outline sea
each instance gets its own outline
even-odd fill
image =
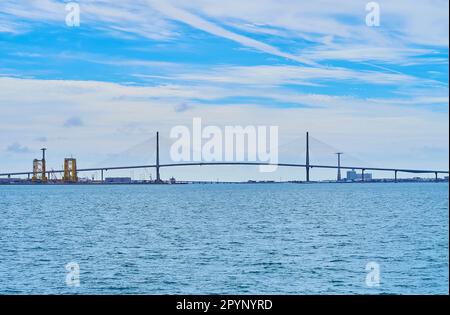
[[[268,184],[113,185],[42,185],[0,186],[0,294],[284,294],[449,294],[449,183],[358,183],[348,184],[320,183],[312,184]]]

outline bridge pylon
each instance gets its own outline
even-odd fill
[[[310,164],[309,147],[309,132],[307,132],[306,135],[306,165],[305,169],[306,171],[306,182],[310,182]]]
[[[157,132],[156,137],[156,178],[155,183],[162,183],[162,181],[160,175],[160,158],[159,141],[159,132]]]

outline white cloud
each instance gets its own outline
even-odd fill
[[[13,153],[22,154],[31,152],[30,151],[30,149],[28,147],[24,146],[17,142],[14,142],[7,147],[7,151]]]
[[[370,28],[365,25],[366,6],[367,0],[340,1],[338,5],[334,0],[316,1],[270,0],[248,1],[232,0],[219,2],[204,0],[194,0],[190,1],[172,0],[177,6],[195,10],[203,15],[225,22],[247,25],[260,26],[264,28],[270,27],[287,31],[285,34],[291,39],[296,33],[298,37],[310,40],[320,41],[324,36],[331,36],[343,40],[348,39],[354,42],[396,44],[399,39],[408,43],[434,45],[448,47],[448,0],[426,0],[412,3],[407,0],[398,0],[394,1],[382,0],[377,1],[381,8],[381,28]]]
[[[320,68],[280,65],[272,66],[222,66],[213,68],[206,71],[197,70],[186,73],[176,73],[171,75],[173,79],[189,80],[215,83],[259,85],[282,85],[287,84],[310,85],[325,85],[331,82],[336,85],[336,81],[350,81],[356,83],[365,83],[385,85],[396,85],[424,83],[425,80],[402,74],[371,71],[365,71],[351,70],[343,68]]]
[[[20,28],[18,24],[11,21],[0,21],[0,33],[5,33],[16,34],[20,33],[19,28]]]
[[[67,119],[64,123],[64,127],[80,127],[84,125],[84,124],[81,118],[79,117],[74,116]]]
[[[305,64],[312,65],[315,63],[302,57],[284,52],[275,47],[249,37],[238,34],[206,20],[187,11],[183,10],[171,5],[165,1],[159,1],[148,0],[155,9],[172,19],[185,23],[195,28],[202,30],[211,34],[226,38],[239,43],[244,46],[253,48],[266,53],[285,58],[300,62]]]
[[[429,49],[407,48],[385,47],[370,46],[368,45],[363,46],[339,45],[331,44],[324,47],[318,48],[306,49],[304,53],[309,58],[317,61],[330,60],[344,60],[360,62],[366,61],[383,62],[391,64],[411,65],[414,61],[422,63],[426,61],[428,64],[437,62],[441,63],[446,61],[448,64],[448,60],[442,58],[440,59],[430,58],[430,55],[438,53],[434,50]],[[425,55],[427,55],[426,59],[421,60],[417,59]]]
[[[165,40],[174,37],[176,34],[171,25],[156,12],[151,10],[143,0],[133,1],[79,0],[81,24],[96,28],[117,37],[131,38],[137,36],[157,40]],[[53,0],[41,0],[39,1],[27,0],[19,2],[10,0],[4,0],[0,2],[0,12],[4,13],[4,19],[3,23],[16,32],[22,32],[32,29],[23,25],[19,25],[15,22],[15,18],[23,19],[29,23],[52,23],[56,26],[61,28],[66,27],[65,20],[67,12],[65,9],[65,3]]]
[[[407,0],[391,1],[379,0],[381,8],[381,26],[376,28],[365,26],[365,6],[367,1],[363,0],[341,1],[337,5],[333,0],[303,2],[288,0],[277,0],[243,1],[235,0],[216,2],[204,0],[195,0],[189,1],[171,0],[178,7],[194,11],[210,20],[255,34],[262,33],[272,35],[272,38],[286,38],[293,44],[294,52],[309,60],[317,60],[330,59],[356,61],[373,61],[393,63],[402,62],[415,56],[421,56],[425,51],[416,47],[423,45],[448,49],[448,25],[449,21],[448,8],[448,1],[430,0],[411,3]],[[294,42],[295,38],[308,41],[309,54],[306,54],[302,42]],[[426,57],[421,61],[426,64]]]
[[[144,0],[108,1],[80,0],[82,23],[119,37],[136,36],[158,40],[172,39],[190,34],[176,23],[181,22],[214,35],[232,40],[244,46],[273,55],[311,65],[314,60],[332,59],[358,61],[372,61],[393,63],[400,62],[415,56],[421,56],[425,50],[417,47],[422,45],[448,49],[448,0],[425,0],[412,4],[406,0],[389,1],[380,0],[381,10],[381,27],[373,28],[365,26],[365,0],[340,1],[338,6],[333,0],[317,1],[274,0],[244,1],[236,0],[218,1],[194,0],[190,1],[168,0]],[[3,20],[0,26],[0,32],[19,32],[32,28],[24,22],[20,27],[14,19],[19,18],[35,23],[59,23],[64,27],[65,12],[64,4],[55,0],[21,1],[4,0],[0,4],[0,10],[3,14]],[[288,39],[292,45],[281,48],[274,43],[281,39]],[[259,34],[270,35],[271,44],[253,37]],[[308,54],[305,53],[304,40],[308,41]],[[250,35],[239,34],[243,30]]]

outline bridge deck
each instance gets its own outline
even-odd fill
[[[159,168],[178,167],[201,166],[271,166],[288,167],[307,168],[307,164],[283,163],[246,162],[191,162],[187,163],[182,163],[160,164]],[[439,170],[412,169],[396,168],[369,167],[361,166],[339,166],[341,167],[330,165],[315,165],[311,164],[308,168],[331,169],[354,170],[375,171],[401,172],[406,173],[424,174],[428,173],[433,174],[449,174],[449,171]],[[155,164],[151,165],[122,166],[110,167],[86,168],[76,170],[80,172],[107,171],[116,170],[143,169],[152,168],[156,168],[159,166]],[[33,171],[26,171],[24,172],[20,172],[0,173],[0,176],[11,176],[32,175]],[[52,174],[63,173],[63,170],[50,170],[45,173]]]

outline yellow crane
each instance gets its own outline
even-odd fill
[[[43,182],[47,182],[46,169],[45,151],[47,150],[46,148],[42,148],[42,158],[41,160],[35,159],[33,161],[33,173],[32,182],[39,182],[37,181]]]
[[[76,159],[72,158],[65,158],[64,163],[64,172],[63,181],[67,183],[74,183],[78,182],[77,172],[77,168]]]

